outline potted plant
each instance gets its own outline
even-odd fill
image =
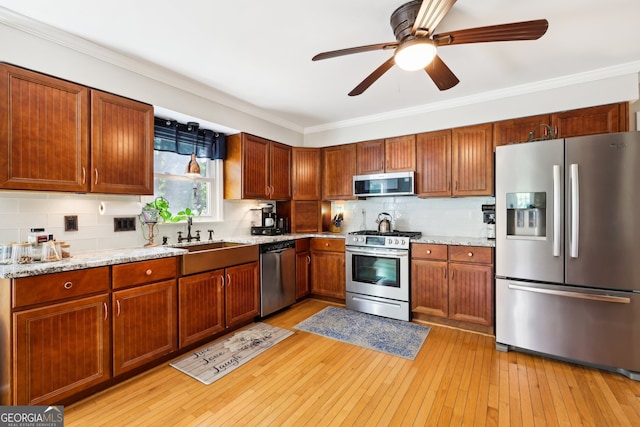
[[[163,222],[177,222],[185,220],[189,217],[193,217],[196,213],[189,208],[185,208],[184,210],[180,211],[174,215],[169,209],[169,204],[168,200],[161,196],[160,196],[145,205],[142,210],[141,216],[141,220],[144,224]]]

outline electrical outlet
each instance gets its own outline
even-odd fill
[[[135,217],[123,217],[121,218],[114,218],[114,232],[127,231],[136,231]]]
[[[64,228],[65,232],[70,231],[78,231],[78,216],[76,215],[73,215],[69,216],[64,216]]]

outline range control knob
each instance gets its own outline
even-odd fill
[[[392,244],[393,243],[393,239],[389,238],[387,241],[388,244]]]
[[[395,241],[396,246],[397,245],[399,244],[399,240],[397,238]]]

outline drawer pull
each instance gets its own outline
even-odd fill
[[[329,247],[329,243],[325,243],[325,247]]]
[[[68,290],[69,288],[70,290],[73,286],[73,283],[69,281],[68,281],[64,283],[63,287]]]
[[[429,250],[426,250],[427,255],[428,254],[431,254],[431,250],[427,249]]]
[[[468,255],[470,257],[474,256],[473,255],[473,253],[472,252],[468,252],[467,256]]]
[[[145,271],[145,275],[148,276],[152,275],[152,269],[148,269]]]

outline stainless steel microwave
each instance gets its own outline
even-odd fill
[[[413,171],[401,172],[353,176],[353,190],[354,196],[360,197],[383,196],[390,196],[411,195],[415,195],[415,188],[414,184],[415,180]]]

